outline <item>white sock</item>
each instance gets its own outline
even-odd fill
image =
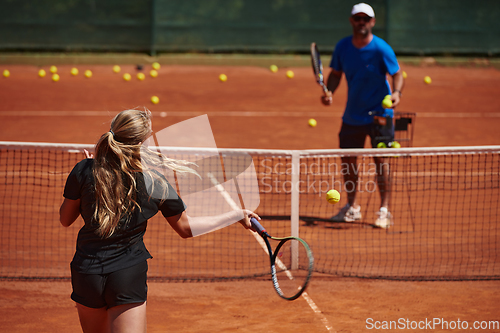
[[[380,210],[380,212],[387,213],[388,211],[387,207],[381,207]]]

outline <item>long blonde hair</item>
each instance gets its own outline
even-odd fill
[[[137,187],[135,174],[139,172],[148,172],[148,168],[141,162],[141,145],[152,134],[151,123],[151,112],[147,110],[125,110],[116,115],[111,124],[111,130],[103,134],[96,145],[95,150],[93,173],[95,181],[95,192],[96,204],[93,218],[100,224],[96,232],[103,238],[111,236],[116,230],[122,218],[136,209],[141,209],[137,201]],[[174,171],[196,173],[193,169],[187,166],[189,162],[170,159],[147,149],[147,160],[152,164],[158,166],[165,166]],[[142,147],[143,159],[144,159],[144,147]]]

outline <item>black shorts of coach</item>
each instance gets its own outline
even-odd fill
[[[148,263],[145,261],[133,266],[106,274],[83,274],[71,269],[71,279],[73,291],[71,295],[71,299],[78,303],[91,308],[109,308],[120,305],[136,303],[144,303],[147,299],[147,279]]]
[[[379,143],[383,141],[388,148],[390,142],[394,141],[394,125],[391,117],[381,117],[375,119],[373,123],[365,125],[356,126],[342,123],[341,129],[339,133],[339,138],[340,148],[346,149],[355,148],[364,148],[366,136],[370,136],[372,148],[376,148]]]

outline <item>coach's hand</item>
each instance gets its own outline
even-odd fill
[[[321,101],[324,105],[328,106],[332,104],[332,93],[329,91],[324,94],[326,95],[321,96]]]

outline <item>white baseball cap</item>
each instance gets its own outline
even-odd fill
[[[355,15],[359,13],[363,13],[373,18],[375,15],[373,8],[369,5],[365,3],[359,3],[355,5],[354,5],[351,12],[351,15]]]

